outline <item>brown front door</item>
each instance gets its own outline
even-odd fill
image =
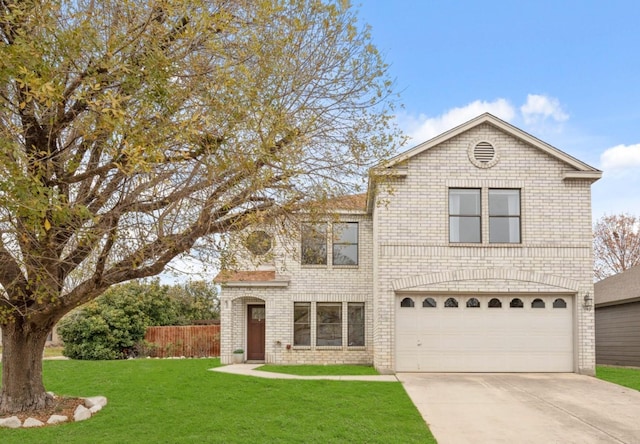
[[[256,360],[263,361],[265,358],[265,305],[248,305],[247,338],[247,360]]]

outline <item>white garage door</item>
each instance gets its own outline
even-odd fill
[[[459,296],[399,296],[396,300],[396,371],[440,372],[573,372],[573,297],[547,295]]]

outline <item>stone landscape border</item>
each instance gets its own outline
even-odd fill
[[[9,428],[25,428],[40,427],[68,422],[69,417],[55,414],[50,416],[46,423],[34,418],[29,417],[23,422],[16,416],[4,418],[0,418],[0,427]],[[80,398],[84,400],[84,405],[81,404],[76,407],[73,417],[74,422],[87,420],[107,405],[107,398],[103,396],[93,396],[95,397]],[[48,393],[54,397],[53,393]]]

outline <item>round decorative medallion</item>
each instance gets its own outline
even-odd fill
[[[272,237],[266,231],[258,230],[251,233],[246,237],[245,241],[245,245],[248,250],[253,254],[257,256],[261,256],[267,253],[271,250],[272,246]]]
[[[468,154],[470,160],[476,167],[485,169],[490,168],[497,164],[499,160],[498,153],[496,149],[495,143],[482,139],[480,140],[475,140],[469,145]]]

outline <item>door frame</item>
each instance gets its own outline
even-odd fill
[[[255,361],[265,361],[266,341],[266,308],[265,304],[253,303],[251,304],[247,304],[246,317],[246,342],[247,346],[246,353],[246,360]],[[261,322],[252,322],[252,308],[263,308],[265,315],[261,320]],[[255,330],[257,325],[261,325],[261,329]],[[252,341],[253,337],[256,333],[259,336]],[[255,346],[258,349],[254,349]]]

